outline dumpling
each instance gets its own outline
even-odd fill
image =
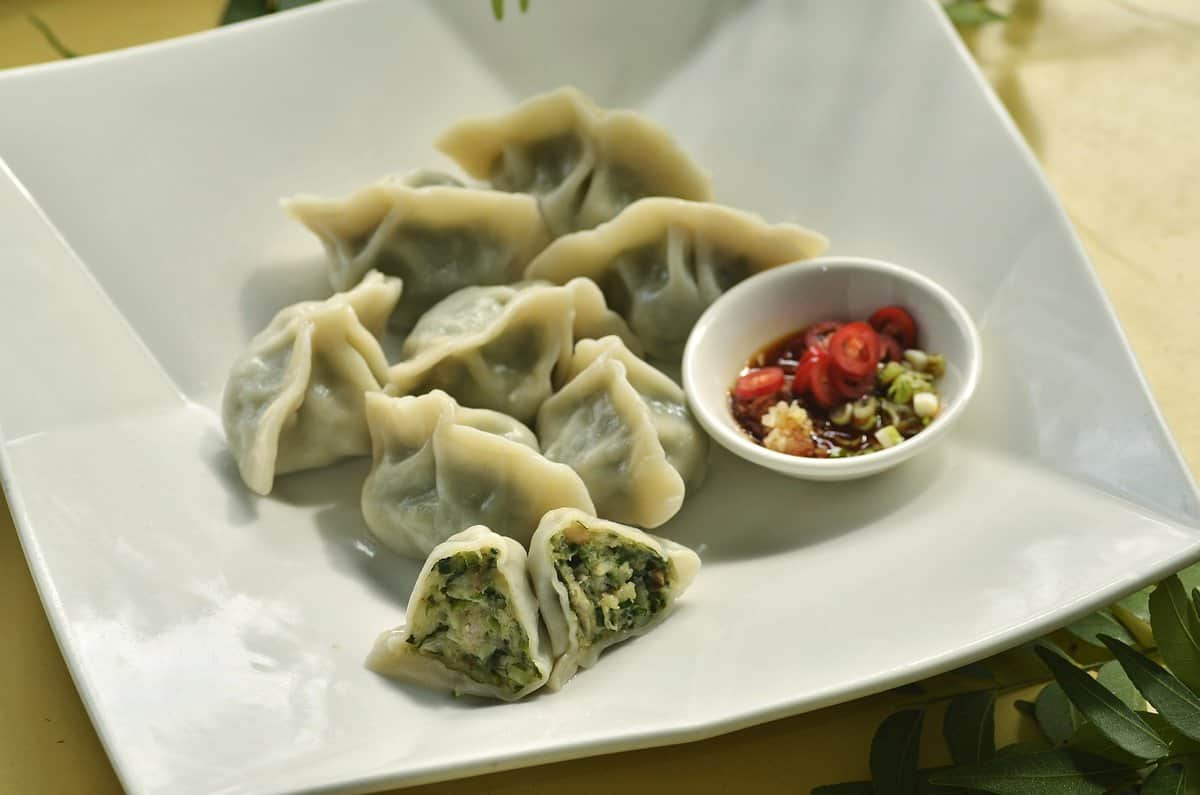
[[[326,465],[344,457],[366,455],[371,448],[363,411],[363,393],[381,390],[389,369],[378,339],[401,294],[401,280],[371,272],[354,289],[322,301],[302,302],[283,309],[234,362],[223,396],[222,417],[227,439],[244,481],[251,490],[264,495],[271,491],[275,475]]]
[[[525,272],[526,278],[562,283],[577,277],[588,277],[600,284],[609,306],[627,319],[650,355],[665,361],[678,360],[690,331],[703,310],[723,292],[754,273],[821,254],[829,242],[819,234],[791,224],[769,225],[757,215],[718,205],[652,197],[634,203],[613,220],[593,230],[559,238],[533,260]]]
[[[577,510],[565,508],[545,514],[530,544],[529,567],[543,618],[549,631],[554,667],[547,685],[556,691],[582,667],[592,667],[604,649],[624,640],[647,632],[667,618],[679,596],[688,588],[700,566],[700,558],[687,547],[614,522],[597,519]]]
[[[405,625],[380,635],[367,659],[368,667],[379,673],[435,689],[512,701],[530,694],[545,683],[553,664],[540,634],[538,606],[528,580],[525,549],[518,543],[477,524],[453,536],[433,548],[417,579],[407,605]]]
[[[579,340],[567,372],[568,382],[544,403],[538,413],[537,430],[546,458],[570,465],[582,478],[601,517],[649,528],[663,524],[682,506],[686,487],[696,486],[704,473],[709,438],[691,416],[683,391],[674,381],[634,355],[617,337]]]
[[[632,111],[602,109],[577,89],[566,87],[528,99],[507,113],[466,118],[446,131],[434,144],[475,178],[490,180],[498,190],[530,193],[537,197],[547,225],[555,236],[596,226],[616,216],[627,205],[644,196],[670,196],[699,201],[712,200],[711,181],[661,126]]]
[[[403,360],[391,366],[388,389],[389,394],[419,394],[434,389],[444,390],[466,405],[500,411],[527,423],[532,422],[541,403],[552,393],[554,385],[561,382],[576,338],[616,334],[633,346],[639,345],[621,318],[608,310],[598,286],[584,278],[561,285],[535,284],[465,288],[445,298],[427,312],[409,334],[402,350]]]
[[[349,289],[371,268],[403,279],[406,288],[392,320],[393,327],[404,332],[411,327],[425,310],[449,294],[465,286],[503,284],[518,281],[525,266],[549,241],[535,201],[528,196],[460,187],[444,182],[454,178],[434,172],[419,172],[407,179],[425,187],[411,187],[399,181],[386,181],[366,187],[345,199],[329,200],[305,196],[284,200],[285,209],[320,238],[328,253],[330,280],[335,290]]]
[[[566,465],[549,461],[539,454],[534,433],[514,419],[496,412],[461,407],[446,393],[435,391],[425,395],[394,398],[375,392],[366,396],[366,419],[370,434],[373,463],[362,492],[361,505],[366,525],[378,538],[397,553],[419,559],[457,531],[473,524],[485,524],[499,533],[527,544],[542,515],[552,509],[568,505],[594,514],[594,506],[580,477]]]

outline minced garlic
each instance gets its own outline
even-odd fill
[[[762,427],[771,429],[762,442],[769,449],[788,454],[802,456],[810,456],[815,448],[812,438],[813,424],[805,409],[796,400],[789,403],[780,400],[764,414],[761,420]]]

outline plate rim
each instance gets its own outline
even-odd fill
[[[720,719],[676,723],[667,728],[629,732],[607,740],[553,743],[519,753],[490,753],[481,748],[469,762],[408,767],[401,771],[311,781],[303,790],[315,792],[371,791],[385,787],[412,786],[586,757],[693,742],[862,698],[992,656],[1063,626],[1200,560],[1200,537],[1194,543],[1133,576],[1126,577],[1017,626],[947,652],[877,672],[853,683],[739,712]],[[73,640],[67,616],[16,479],[7,436],[0,424],[0,480],[23,553],[48,622],[88,716],[122,786],[129,792],[150,792],[148,786],[135,778],[101,706],[99,695],[89,681],[79,645]],[[1072,223],[1030,147],[950,21],[944,15],[937,0],[920,0],[955,53],[959,64],[971,74],[974,91],[981,92],[994,119],[999,122],[1053,208],[1054,220],[1066,232],[1072,250],[1086,266],[1085,277],[1111,318],[1143,398],[1168,443],[1170,453],[1194,500],[1200,503],[1200,487],[1162,413],[1109,296]],[[306,7],[112,51],[0,71],[0,81],[64,70],[80,69],[172,48],[192,46],[225,36],[250,35],[261,27],[287,24],[302,15],[329,13],[344,6],[367,5],[366,0],[326,0]],[[55,225],[1,156],[0,179],[9,179],[51,228]],[[1200,530],[1199,518],[1172,515],[1137,503],[1141,512],[1163,517],[1180,526]],[[1130,503],[1122,497],[1087,484],[1115,499]],[[78,257],[60,234],[59,239],[77,261]],[[282,792],[276,788],[255,791]]]

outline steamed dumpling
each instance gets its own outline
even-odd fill
[[[376,536],[398,554],[420,559],[451,535],[472,524],[485,524],[499,533],[527,544],[542,515],[553,508],[572,506],[593,514],[594,506],[580,477],[567,466],[541,457],[533,432],[512,418],[498,412],[461,407],[446,393],[435,391],[423,396],[394,398],[376,392],[366,396],[366,418],[370,433],[373,463],[362,492],[362,512],[367,525]]]
[[[627,526],[595,518],[575,509],[566,508],[546,513],[534,535],[529,548],[529,568],[543,618],[549,632],[555,665],[547,685],[556,691],[580,668],[593,666],[603,650],[626,639],[646,633],[666,619],[679,596],[687,589],[700,567],[700,558],[686,547]]]
[[[485,526],[472,526],[434,547],[422,568],[408,602],[405,625],[381,634],[366,662],[376,672],[438,690],[515,701],[543,686],[551,669],[551,659],[541,637],[537,603],[527,578],[525,549],[515,541],[492,532]]]
[[[403,279],[406,288],[391,322],[399,331],[409,329],[424,311],[449,294],[465,286],[503,284],[519,280],[527,263],[550,242],[534,200],[528,196],[460,187],[445,182],[454,178],[435,172],[417,172],[406,180],[425,187],[412,187],[400,181],[386,181],[366,187],[347,198],[331,200],[302,196],[284,201],[285,209],[320,238],[328,253],[329,277],[335,290],[349,289],[371,268]]]
[[[634,355],[617,337],[579,340],[569,366],[565,386],[544,402],[538,414],[537,430],[547,458],[570,465],[583,479],[601,517],[649,528],[661,525],[673,516],[682,505],[686,486],[696,486],[704,473],[709,438],[691,416],[683,391],[674,381]]]
[[[435,389],[444,390],[466,405],[503,412],[523,422],[532,422],[540,405],[564,376],[575,339],[616,334],[633,346],[639,345],[621,318],[608,310],[598,287],[587,279],[577,279],[560,286],[537,284],[464,288],[431,307],[409,334],[402,350],[402,360],[390,369],[388,390],[389,394],[419,394]]]
[[[650,197],[634,203],[613,220],[593,230],[559,238],[534,259],[525,272],[527,278],[562,283],[577,277],[588,277],[600,284],[609,306],[626,318],[650,355],[666,361],[678,360],[690,331],[704,309],[724,291],[754,273],[821,254],[829,244],[824,236],[792,224],[769,225],[757,215],[719,205]]]
[[[363,411],[363,393],[380,390],[387,377],[387,362],[377,340],[401,293],[401,280],[371,273],[354,289],[322,301],[301,302],[281,310],[234,363],[223,396],[222,418],[227,439],[247,487],[260,494],[270,493],[275,475],[329,464],[344,457],[368,454],[371,446]]]
[[[616,216],[627,205],[644,196],[670,196],[699,201],[712,200],[711,180],[659,125],[632,111],[602,109],[577,89],[566,87],[530,98],[506,113],[468,118],[451,127],[436,142],[437,148],[455,160],[472,177],[489,180],[498,190],[530,193],[537,197],[547,225],[555,236],[596,226]]]

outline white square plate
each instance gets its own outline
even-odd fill
[[[701,737],[866,694],[970,661],[1061,624],[1200,556],[1200,502],[1079,244],[1026,149],[932,1],[544,2],[495,24],[485,0],[330,2],[247,25],[115,54],[0,74],[0,154],[11,173],[0,174],[0,420],[4,482],[42,598],[85,701],[126,787],[134,793],[253,793],[315,788],[372,788]],[[376,632],[398,623],[415,569],[369,543],[356,508],[363,462],[283,479],[270,500],[249,497],[226,454],[215,408],[233,355],[285,303],[326,294],[319,244],[278,210],[276,197],[300,191],[340,193],[384,174],[436,163],[429,142],[461,114],[505,108],[532,92],[574,82],[604,104],[634,106],[663,122],[714,175],[719,200],[828,232],[836,252],[892,259],[938,279],[973,312],[985,342],[984,376],[976,400],[948,443],[884,476],[847,484],[806,484],[772,476],[717,451],[707,480],[664,533],[700,549],[706,566],[676,616],[654,633],[616,650],[557,695],[493,707],[391,684],[361,667]]]

